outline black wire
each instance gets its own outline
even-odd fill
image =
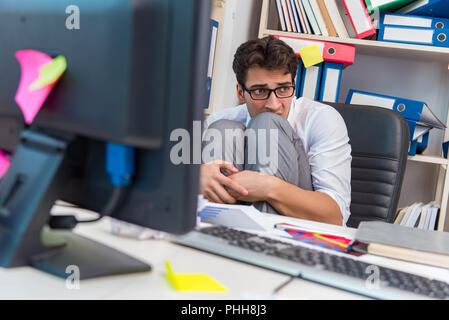
[[[90,220],[77,220],[77,223],[89,223],[98,221],[104,217],[107,216],[111,215],[113,211],[117,208],[124,196],[126,192],[124,192],[128,189],[120,186],[116,186],[118,187],[115,187],[110,198],[109,198],[108,202],[100,213],[98,217]]]

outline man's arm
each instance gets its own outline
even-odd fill
[[[339,206],[330,196],[325,193],[305,190],[300,188],[274,176],[262,174],[258,172],[245,170],[241,172],[230,175],[229,178],[246,188],[248,195],[244,196],[239,195],[231,191],[230,194],[239,200],[251,202],[262,201],[266,201],[279,212],[287,216],[311,220],[333,224],[342,225],[342,215]]]

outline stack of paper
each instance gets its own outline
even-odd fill
[[[440,206],[437,202],[432,202],[425,204],[418,202],[408,206],[400,209],[397,214],[394,223],[403,226],[427,230],[435,230],[437,226],[437,218]]]
[[[449,268],[449,235],[444,232],[433,231],[416,229],[388,223],[376,221],[364,221],[359,226],[355,238],[359,241],[368,244],[367,251],[371,254],[403,260],[446,268]]]

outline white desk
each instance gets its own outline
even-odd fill
[[[6,269],[0,268],[0,299],[274,299],[365,299],[364,297],[299,279],[294,281],[285,287],[275,296],[271,296],[273,290],[278,286],[289,279],[289,276],[228,259],[171,243],[165,240],[135,240],[115,236],[110,233],[110,221],[106,218],[99,222],[78,226],[75,231],[80,234],[106,244],[150,263],[154,270],[150,272],[85,280],[80,281],[80,289],[67,289],[65,280],[28,267]],[[206,273],[228,288],[228,293],[197,293],[176,291],[166,279],[165,263],[166,259],[170,260],[173,271],[181,273]],[[330,229],[339,228],[330,226]]]

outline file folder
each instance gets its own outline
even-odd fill
[[[393,11],[413,2],[415,0],[365,0],[365,3],[369,14],[373,13],[376,9],[380,11]]]
[[[391,109],[399,112],[402,116],[408,120],[412,120],[416,122],[420,122],[430,127],[442,129],[446,127],[435,115],[427,105],[426,103],[419,101],[408,99],[384,95],[358,90],[350,89],[346,101],[347,104],[354,104],[376,106]]]
[[[302,59],[300,58],[298,58],[299,62],[298,67],[295,84],[295,94],[296,98],[299,98],[300,94],[300,93],[301,87],[300,89],[301,83],[302,74],[303,66]]]
[[[298,57],[300,57],[299,50],[303,48],[314,44],[318,44],[324,60],[325,61],[341,63],[347,65],[353,64],[355,57],[355,46],[351,45],[337,43],[317,40],[305,39],[294,37],[282,36],[276,35],[275,37],[283,41],[290,46],[294,50]]]
[[[320,35],[322,34],[320,28],[316,19],[312,8],[308,0],[299,0],[302,1],[302,2],[304,10],[310,24],[313,34]]]
[[[405,14],[419,15],[426,16],[431,16],[431,17],[435,16],[440,17],[449,18],[449,6],[446,0],[418,0],[396,11],[396,13]]]
[[[352,25],[353,28],[358,39],[362,39],[370,36],[376,34],[376,31],[374,27],[363,0],[342,0],[342,1]]]
[[[337,33],[338,37],[343,38],[350,38],[350,37],[345,26],[343,21],[340,15],[337,5],[336,0],[324,0],[327,9],[330,17],[335,28]]]
[[[448,157],[449,141],[445,141],[447,142],[443,142],[442,145],[443,157],[447,159]]]
[[[281,0],[281,5],[283,12],[285,22],[286,26],[288,32],[292,32],[293,31],[290,19],[286,0]]]
[[[296,22],[294,18],[293,10],[292,9],[290,0],[285,0],[286,2],[284,3],[286,3],[288,15],[290,20],[291,26],[293,32],[299,32],[297,28]]]
[[[286,26],[286,24],[284,18],[283,10],[281,4],[281,0],[276,0],[276,5],[278,13],[279,19],[281,26],[282,31],[287,31]]]
[[[408,155],[412,156],[417,154],[421,154],[426,148],[428,144],[429,133],[432,128],[421,123],[411,120],[407,120],[410,132],[410,143]]]
[[[319,97],[322,68],[323,62],[306,68],[303,66],[300,88],[300,97],[306,97],[313,100],[318,100]]]
[[[298,12],[301,25],[303,32],[303,33],[310,34],[312,33],[311,27],[310,26],[306,15],[305,10],[301,1],[302,0],[295,0],[295,3],[297,11]]]
[[[429,132],[427,132],[421,137],[415,140],[412,140],[410,143],[408,155],[412,156],[418,154],[422,154],[425,150],[428,144],[429,134]]]
[[[449,47],[449,41],[448,37],[449,33],[449,29],[422,28],[412,27],[407,27],[384,25],[380,25],[378,37],[378,41],[383,41],[392,42],[413,44],[433,46],[444,47]]]
[[[420,16],[412,15],[405,15],[389,13],[381,13],[379,23],[386,25],[393,25],[407,27],[412,27],[429,28],[440,29],[449,28],[449,19],[445,18],[433,17]]]
[[[290,5],[289,10],[291,6],[292,13],[295,23],[297,31],[297,32],[302,33],[303,31],[301,27],[300,21],[299,18],[298,13],[295,6],[294,0],[287,0],[290,1]]]
[[[210,22],[210,38],[209,57],[207,75],[207,81],[206,102],[205,106],[206,110],[209,107],[210,101],[212,81],[213,72],[215,56],[217,40],[218,36],[218,25],[219,27],[218,21],[211,19]]]
[[[322,77],[321,82],[319,100],[326,102],[338,102],[338,98],[339,94],[340,86],[342,71],[342,67],[343,67],[341,63],[328,62],[324,62],[323,65]]]
[[[329,36],[329,33],[323,17],[321,13],[320,9],[318,5],[317,0],[308,0],[311,7],[313,11],[317,22],[321,32],[321,35],[325,36]]]

